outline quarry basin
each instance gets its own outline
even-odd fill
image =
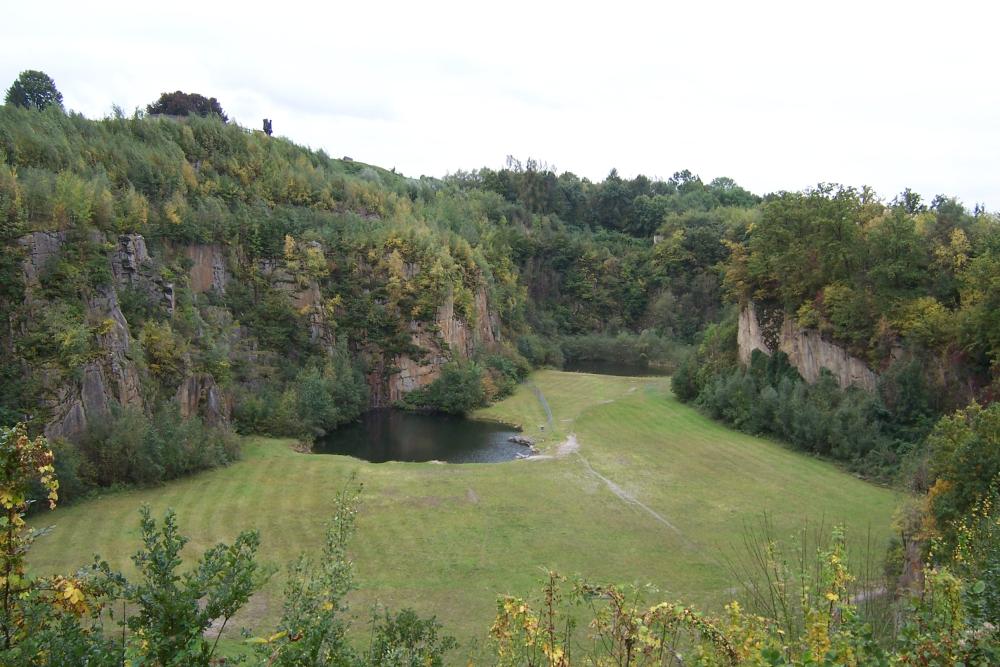
[[[510,441],[518,432],[513,426],[497,422],[471,419],[451,415],[417,413],[390,408],[371,410],[362,415],[359,421],[339,428],[316,441],[313,448],[313,453],[345,455],[375,463],[392,461],[415,462],[436,461],[453,464],[476,463],[495,463],[513,460],[528,453],[528,448]]]

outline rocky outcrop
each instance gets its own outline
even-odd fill
[[[40,380],[46,400],[44,407],[48,417],[43,430],[48,437],[76,438],[91,424],[109,418],[113,402],[122,406],[143,407],[138,368],[130,356],[134,343],[119,303],[115,285],[106,285],[94,291],[85,301],[86,320],[95,333],[94,355],[80,368],[60,370],[52,367],[32,368]],[[44,272],[58,256],[68,239],[64,232],[32,232],[18,240],[25,252],[22,268],[26,288],[25,297],[29,313],[46,308],[47,303],[37,290]],[[142,236],[128,235],[120,238],[118,247],[109,257],[116,284],[140,284],[142,265],[149,260]],[[93,232],[92,243],[105,243],[105,238],[98,232]]]
[[[336,342],[332,327],[328,320],[323,297],[318,283],[312,279],[297,280],[284,266],[279,260],[261,260],[258,264],[258,270],[262,276],[266,277],[275,288],[285,292],[292,298],[293,304],[299,314],[307,317],[310,337],[310,342],[328,350],[332,349]]]
[[[739,359],[744,366],[749,365],[753,351],[758,350],[769,356],[772,352],[771,348],[764,340],[763,332],[758,320],[752,302],[741,309],[738,320],[738,330],[737,335]]]
[[[224,293],[230,277],[227,267],[225,254],[222,246],[218,244],[210,244],[206,245],[197,244],[184,246],[184,255],[193,263],[189,272],[189,284],[192,291],[196,293],[202,293],[213,290],[221,294]]]
[[[86,300],[88,321],[95,322],[98,357],[88,362],[83,368],[78,380],[67,382],[63,379],[50,375],[51,380],[62,382],[59,386],[50,389],[49,418],[44,429],[46,437],[76,439],[91,423],[99,423],[111,416],[111,404],[143,408],[139,370],[130,355],[135,342],[130,335],[127,323],[121,311],[115,290],[108,285]]]
[[[783,316],[775,336],[775,323],[763,327],[758,319],[756,310],[752,302],[745,305],[740,312],[737,335],[740,361],[745,365],[749,363],[753,350],[760,350],[770,356],[776,349],[788,355],[789,361],[807,382],[815,382],[824,368],[832,373],[841,387],[856,386],[871,392],[876,390],[877,376],[862,360],[849,354],[844,348],[823,339],[818,331],[800,328],[791,316]]]
[[[121,288],[126,287],[142,291],[152,303],[159,303],[172,315],[176,304],[174,285],[162,278],[156,264],[149,255],[144,238],[137,234],[125,234],[118,237],[116,246],[110,257],[112,272],[117,287]]]
[[[374,364],[368,379],[371,392],[371,402],[374,407],[389,406],[411,391],[427,386],[440,376],[442,367],[453,359],[471,357],[477,346],[495,344],[499,339],[498,315],[489,308],[488,296],[484,287],[480,287],[475,294],[474,303],[476,313],[475,322],[467,322],[456,314],[454,299],[451,295],[439,306],[433,323],[410,321],[411,343],[426,353],[420,358],[408,355],[400,355],[390,360],[381,360]]]
[[[231,397],[220,387],[216,383],[213,376],[207,373],[196,373],[184,379],[178,389],[176,396],[181,416],[186,419],[196,415],[201,417],[206,424],[214,426],[227,424],[231,418],[232,404]]]
[[[22,271],[26,287],[31,288],[39,285],[40,278],[47,266],[58,255],[67,235],[63,232],[32,232],[19,239],[19,244],[25,251],[25,257],[22,264]]]

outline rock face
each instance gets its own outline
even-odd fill
[[[738,349],[740,362],[745,366],[749,365],[753,351],[758,349],[769,356],[773,352],[764,340],[763,332],[758,322],[752,303],[748,303],[739,313],[738,326]]]
[[[207,373],[196,373],[184,379],[178,389],[176,396],[180,409],[180,414],[184,419],[197,415],[201,417],[207,425],[217,426],[229,423],[232,407],[230,397],[216,383],[212,375]]]
[[[138,293],[140,299],[173,315],[176,303],[174,285],[165,278],[164,261],[170,267],[181,255],[191,262],[187,282],[194,293],[225,292],[231,278],[228,249],[218,244],[174,245],[163,243],[164,258],[152,256],[142,235],[126,233],[110,239],[95,229],[88,239],[94,253],[107,257],[111,278],[106,285],[87,291],[83,308],[87,327],[92,333],[86,359],[79,368],[64,368],[54,361],[41,361],[25,366],[25,372],[37,377],[42,385],[44,432],[50,438],[77,439],[91,425],[109,419],[117,407],[146,408],[142,374],[134,358],[138,353],[138,342],[132,338],[119,298],[122,293]],[[431,321],[410,321],[408,327],[411,344],[421,352],[391,357],[378,349],[366,350],[372,371],[368,377],[372,406],[388,406],[409,392],[428,385],[440,376],[442,367],[454,359],[470,358],[478,347],[494,344],[499,341],[499,316],[491,307],[486,286],[480,286],[474,292],[469,316],[457,312],[453,294],[442,300]],[[319,283],[304,273],[292,272],[285,261],[260,259],[253,269],[276,289],[286,292],[309,330],[310,339],[321,349],[333,350],[336,344],[335,326]],[[63,232],[32,232],[18,240],[25,253],[22,265],[25,287],[25,306],[28,317],[36,317],[52,306],[39,288],[47,270],[74,238]],[[181,382],[173,394],[183,418],[199,415],[212,426],[230,421],[233,400],[210,374],[192,372],[190,358]],[[407,280],[421,272],[420,265],[408,263],[401,268]]]
[[[227,269],[225,253],[219,244],[201,245],[196,244],[184,246],[184,255],[193,262],[189,275],[189,285],[194,293],[201,293],[212,290],[220,293],[224,293],[230,277]]]
[[[274,287],[289,294],[296,309],[300,314],[308,317],[310,338],[310,342],[329,350],[335,346],[336,341],[334,333],[326,314],[323,297],[319,285],[315,280],[310,279],[300,283],[278,260],[265,259],[258,262],[258,271],[271,282]]]
[[[124,235],[118,239],[118,246],[109,258],[115,283],[98,289],[85,300],[86,318],[95,331],[96,354],[68,378],[54,368],[35,368],[48,398],[44,406],[49,416],[43,431],[47,437],[76,438],[92,423],[107,419],[111,413],[111,405],[143,407],[139,371],[131,356],[134,343],[119,303],[115,285],[148,286],[161,297],[165,294],[163,284],[154,283],[152,272],[147,271],[150,260],[142,236]],[[22,269],[26,287],[25,297],[28,308],[35,311],[48,307],[36,291],[46,267],[58,256],[68,239],[63,232],[33,232],[18,240],[25,251]],[[96,232],[92,242],[105,243],[104,236]]]
[[[17,240],[25,250],[26,255],[22,265],[22,270],[26,286],[31,287],[38,286],[40,278],[47,264],[57,256],[67,235],[63,232],[33,232]]]
[[[476,292],[474,301],[476,312],[475,323],[466,322],[455,313],[454,297],[450,296],[438,307],[435,319],[432,325],[414,321],[410,323],[411,343],[427,352],[422,358],[416,359],[408,355],[401,355],[389,360],[378,360],[368,377],[372,407],[385,407],[401,399],[405,394],[428,385],[440,376],[442,367],[454,358],[470,358],[477,345],[488,345],[499,341],[498,316],[490,310],[485,288],[481,287]]]
[[[176,304],[175,293],[173,284],[163,279],[159,273],[156,264],[149,255],[144,238],[137,234],[126,234],[118,236],[116,248],[111,255],[111,266],[116,286],[120,288],[131,288],[145,292],[149,300],[154,303],[159,302],[172,314]]]
[[[813,383],[819,378],[821,369],[826,368],[833,374],[841,387],[856,386],[871,392],[876,390],[877,376],[862,360],[849,354],[844,348],[824,340],[817,331],[799,328],[792,318],[785,316],[778,329],[776,342],[768,333],[758,320],[752,301],[745,305],[740,312],[738,327],[738,344],[740,361],[745,365],[749,363],[752,352],[757,349],[770,356],[775,348],[787,354],[790,362],[808,383]]]
[[[99,357],[85,364],[79,379],[51,389],[54,398],[49,403],[50,417],[44,429],[45,436],[75,439],[92,423],[98,423],[111,415],[111,404],[143,408],[140,378],[137,366],[130,356],[134,343],[119,305],[115,291],[109,285],[87,300],[87,317],[98,324],[96,338]]]

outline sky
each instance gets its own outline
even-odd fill
[[[508,0],[504,2],[297,2],[79,2],[17,2],[5,7],[0,32],[0,87],[6,88],[25,69],[42,69],[55,80],[67,108],[95,118],[107,116],[114,104],[130,112],[175,89],[216,97],[232,120],[257,129],[270,117],[276,134],[317,149],[418,176],[503,166],[507,155],[529,158],[599,181],[614,167],[623,176],[667,177],[686,168],[707,180],[726,175],[756,193],[803,189],[824,181],[871,187],[888,200],[908,186],[928,199],[940,193],[1000,210],[1000,50],[995,45],[1000,3],[956,1],[726,2],[559,2]]]

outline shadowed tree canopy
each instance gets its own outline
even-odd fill
[[[26,70],[21,73],[6,93],[5,102],[16,106],[41,110],[53,104],[61,108],[63,97],[56,87],[54,80],[42,71],[32,70]]]
[[[210,114],[216,114],[221,117],[223,121],[229,121],[217,99],[213,97],[209,98],[197,93],[185,93],[179,90],[171,93],[163,93],[156,102],[147,106],[148,114],[162,114],[178,116],[186,116],[193,113],[202,116],[206,116]]]

